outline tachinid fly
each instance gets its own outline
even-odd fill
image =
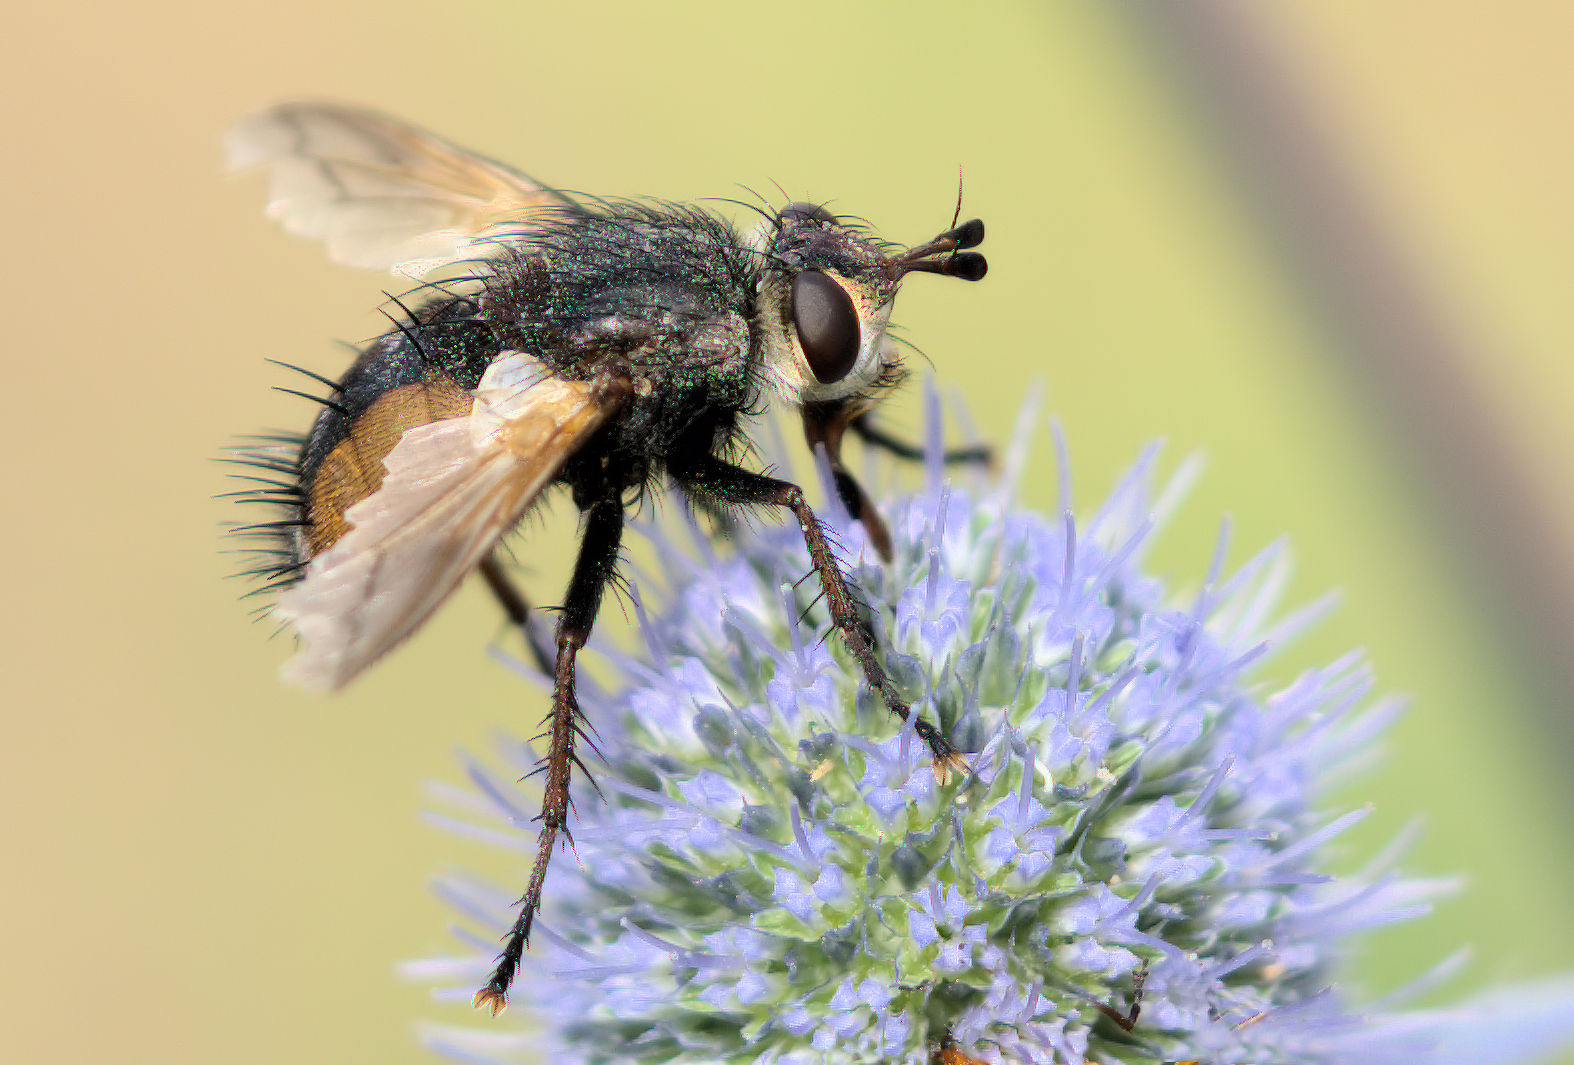
[[[844,433],[909,458],[915,450],[881,431],[867,416],[881,390],[905,376],[885,326],[904,276],[918,271],[976,280],[985,274],[982,222],[968,221],[913,249],[893,248],[821,206],[798,202],[768,213],[751,236],[703,208],[673,204],[574,198],[417,128],[370,111],[322,101],[278,105],[240,124],[228,143],[232,168],[265,167],[270,181],[268,213],[293,232],[321,240],[336,261],[418,277],[442,270],[457,275],[426,284],[392,330],[366,347],[325,398],[313,428],[299,441],[277,441],[241,457],[261,469],[244,498],[281,507],[280,520],[240,529],[264,543],[260,574],[277,597],[273,610],[300,639],[285,676],[314,688],[340,688],[418,628],[469,574],[478,570],[554,681],[539,846],[517,919],[476,1006],[500,1012],[540,903],[544,877],[568,808],[568,785],[582,726],[575,695],[575,661],[616,571],[627,503],[665,480],[693,505],[713,513],[763,506],[787,508],[799,522],[835,628],[888,708],[905,721],[909,709],[888,677],[845,577],[799,487],[742,467],[745,420],[771,398],[800,410],[808,442],[825,450],[842,500],[886,557],[891,543],[879,515],[839,458]],[[582,540],[552,640],[532,639],[528,607],[495,555],[502,537],[554,486],[565,486],[582,514]],[[914,723],[941,775],[961,760],[946,736],[922,718]],[[952,460],[981,460],[983,449],[948,454]]]

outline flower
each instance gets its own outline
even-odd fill
[[[1448,883],[1404,878],[1393,868],[1396,846],[1357,876],[1331,877],[1323,851],[1366,812],[1325,813],[1318,795],[1369,751],[1397,710],[1393,700],[1376,700],[1362,659],[1352,654],[1269,692],[1253,672],[1323,606],[1271,622],[1287,563],[1279,544],[1225,576],[1222,542],[1198,594],[1182,601],[1140,569],[1144,553],[1183,476],[1155,495],[1151,450],[1085,522],[1018,509],[1008,479],[972,494],[943,482],[933,438],[927,490],[886,507],[896,558],[882,566],[843,514],[835,523],[899,686],[968,753],[970,769],[941,782],[926,763],[927,748],[870,694],[807,587],[807,559],[796,527],[762,529],[723,551],[700,533],[650,526],[665,572],[637,579],[640,654],[607,654],[624,682],[615,692],[581,691],[607,765],[577,790],[572,856],[558,862],[513,1001],[545,1023],[542,1032],[439,1030],[430,1042],[464,1060],[638,1063],[928,1063],[934,1056],[1015,1065],[1097,1062],[1451,1062],[1464,1046],[1497,1062],[1569,1035],[1569,1020],[1532,993],[1498,1002],[1491,1017],[1354,1003],[1340,988],[1341,962],[1356,933],[1420,916]],[[532,798],[508,779],[534,767],[527,748],[505,743],[506,775],[470,763],[474,792],[445,792],[465,813],[442,823],[518,850],[522,869],[535,845]],[[410,967],[467,995],[489,969],[513,896],[469,877],[449,877],[439,888],[463,917],[464,956]]]

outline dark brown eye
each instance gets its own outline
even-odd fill
[[[860,325],[857,313],[847,292],[828,275],[818,271],[806,270],[798,274],[792,285],[791,300],[793,320],[804,354],[813,373],[821,383],[830,384],[843,379],[856,364],[860,342]]]
[[[837,223],[837,217],[822,206],[806,202],[794,202],[783,208],[779,214],[779,220],[784,221],[801,221],[808,220],[826,224],[833,224]]]

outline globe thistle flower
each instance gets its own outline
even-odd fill
[[[1492,1012],[1396,1012],[1394,1003],[1353,1003],[1340,987],[1341,963],[1356,933],[1422,915],[1447,883],[1404,878],[1393,867],[1400,843],[1352,877],[1329,876],[1324,850],[1366,812],[1328,813],[1318,795],[1366,758],[1395,712],[1354,654],[1269,691],[1253,672],[1322,607],[1272,620],[1287,570],[1278,545],[1226,575],[1222,541],[1198,593],[1179,600],[1140,565],[1188,470],[1155,494],[1151,451],[1085,521],[1030,513],[1013,504],[1012,477],[974,489],[944,482],[933,428],[926,490],[886,506],[896,559],[879,565],[846,515],[831,515],[898,684],[969,756],[969,771],[937,779],[921,742],[867,693],[807,586],[807,561],[797,528],[763,528],[722,549],[697,531],[648,526],[664,568],[636,579],[640,652],[605,655],[623,683],[613,692],[582,683],[581,700],[606,763],[576,794],[572,860],[558,862],[513,1000],[540,1027],[433,1030],[428,1041],[459,1060],[612,1063],[1079,1065],[1084,1062],[1381,1063],[1505,1062],[1569,1035],[1568,1011],[1548,1007],[1568,986],[1499,1000]],[[524,744],[504,743],[504,772],[470,763],[472,790],[444,789],[444,825],[518,851],[523,869],[535,845],[534,800],[512,781],[535,767]],[[438,888],[460,914],[461,956],[408,966],[465,999],[490,968],[513,896],[469,877],[452,876]]]

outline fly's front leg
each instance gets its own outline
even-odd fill
[[[846,429],[858,419],[857,409],[848,400],[806,405],[802,410],[805,436],[811,450],[823,448],[829,464],[837,493],[843,505],[853,517],[863,524],[873,545],[883,561],[890,563],[893,557],[893,548],[889,530],[872,501],[842,462],[841,445]]]
[[[862,411],[851,418],[848,427],[868,445],[878,447],[897,457],[913,461],[923,460],[925,454],[922,448],[888,433],[876,425],[867,411]],[[993,462],[993,449],[986,445],[973,445],[965,447],[950,449],[943,452],[941,457],[944,464],[977,464],[988,465]]]
[[[828,545],[822,525],[804,499],[801,489],[793,484],[742,469],[709,455],[671,468],[672,475],[690,494],[724,503],[747,505],[776,505],[790,510],[799,523],[814,567],[821,581],[833,623],[870,684],[879,694],[890,710],[905,722],[911,711],[887,676],[873,646],[873,640],[860,621],[850,588]],[[932,753],[935,774],[943,780],[952,769],[966,764],[961,756],[935,726],[920,717],[915,721],[915,731]]]
[[[871,421],[864,398],[851,397],[846,400],[809,404],[802,409],[805,436],[811,450],[822,446],[827,457],[838,496],[850,514],[863,524],[875,549],[885,562],[892,561],[893,548],[889,531],[873,502],[841,460],[841,445],[846,432],[850,429],[870,446],[878,447],[900,458],[919,461],[924,455],[923,449],[886,433]],[[991,463],[993,453],[987,445],[947,450],[942,456],[943,463]]]
[[[569,806],[569,785],[572,767],[580,762],[573,748],[581,733],[581,716],[575,692],[576,656],[591,632],[607,583],[614,577],[624,522],[622,501],[616,494],[589,504],[585,511],[585,524],[579,555],[557,626],[553,703],[550,715],[549,740],[538,849],[518,914],[487,984],[473,997],[473,1006],[498,1014],[506,1007],[508,993],[541,902],[544,880],[560,830],[564,830]]]

